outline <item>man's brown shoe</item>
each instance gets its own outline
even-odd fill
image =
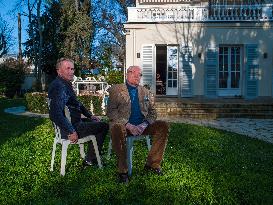
[[[144,168],[144,170],[154,173],[161,176],[163,175],[163,173],[161,169],[162,168],[154,168],[147,165],[145,165]]]
[[[118,176],[118,182],[121,183],[128,184],[129,180],[129,178],[128,173],[119,173]]]

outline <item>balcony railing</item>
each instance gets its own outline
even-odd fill
[[[138,0],[139,4],[143,4],[148,3],[148,4],[157,3],[176,3],[187,2],[191,2],[194,0],[139,0],[139,2]]]
[[[128,22],[192,22],[215,21],[273,21],[273,4],[267,4],[265,5],[223,5],[204,6],[186,6],[167,8],[169,7],[128,7]]]

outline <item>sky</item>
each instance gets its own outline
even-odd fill
[[[16,13],[16,11],[12,13],[11,11],[19,0],[0,0],[0,14],[2,18],[3,19],[7,22],[9,26],[12,30],[12,37],[13,45],[10,49],[9,53],[12,54],[17,54],[18,52],[18,20],[17,22],[18,10]],[[24,42],[26,40],[27,36],[26,30],[26,26],[28,22],[26,17],[22,16],[21,18],[22,24],[22,42]]]

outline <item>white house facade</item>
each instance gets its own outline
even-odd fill
[[[136,0],[136,7],[128,7],[128,21],[125,25],[126,31],[126,67],[133,65],[139,65],[143,70],[142,84],[149,86],[157,95],[179,97],[205,97],[218,98],[225,97],[251,99],[266,97],[273,98],[273,5],[271,1],[241,1],[213,0],[209,1],[189,0]]]

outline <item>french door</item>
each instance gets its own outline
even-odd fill
[[[167,46],[167,77],[166,82],[167,80],[166,89],[166,95],[178,95],[178,47],[176,46]]]
[[[242,47],[235,45],[237,46],[220,46],[219,49],[219,53],[218,86],[218,95],[221,96],[240,96],[241,94],[241,89],[242,67]]]

